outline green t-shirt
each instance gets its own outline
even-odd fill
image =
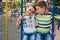
[[[37,28],[37,32],[46,33],[50,32],[51,22],[51,15],[37,15],[36,18],[37,26],[40,26]]]

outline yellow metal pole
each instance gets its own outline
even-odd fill
[[[8,0],[6,0],[6,14],[5,12],[6,16],[6,40],[8,40]]]

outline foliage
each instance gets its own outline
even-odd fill
[[[56,6],[60,6],[60,0],[56,0]]]
[[[1,3],[3,1],[1,0],[0,0]]]

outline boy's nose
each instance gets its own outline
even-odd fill
[[[31,11],[28,12],[31,13]]]

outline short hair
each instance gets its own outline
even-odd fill
[[[26,7],[28,7],[34,4],[30,3],[29,1],[26,5]]]
[[[36,8],[34,4],[32,5],[31,5],[28,7],[32,6],[35,10],[36,12]]]
[[[45,6],[46,9],[47,7],[46,2],[44,1],[39,1],[34,5],[37,6],[41,7],[41,8]]]

